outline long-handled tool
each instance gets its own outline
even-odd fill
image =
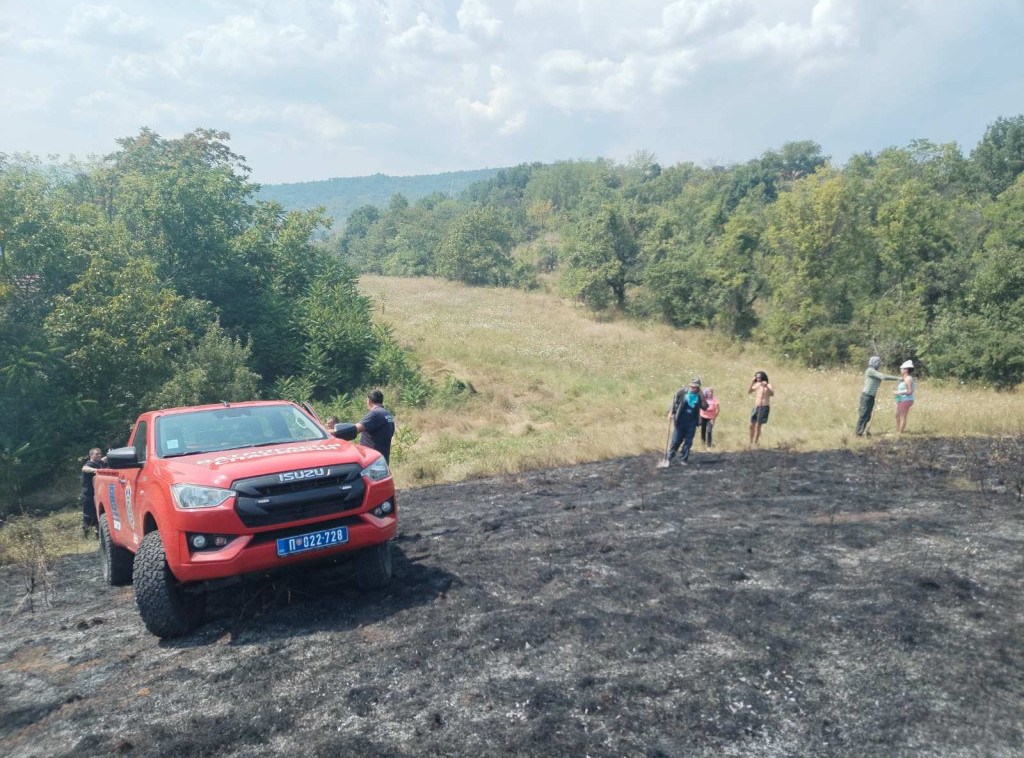
[[[670,466],[669,455],[672,433],[673,419],[669,417],[668,428],[668,434],[666,442],[665,455],[663,459],[657,463],[657,468],[666,468]]]

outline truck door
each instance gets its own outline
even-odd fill
[[[148,453],[147,421],[139,421],[128,445],[135,448],[141,468],[123,469],[118,471],[117,485],[111,484],[109,495],[112,532],[118,532],[118,542],[137,545],[141,538],[141,506],[147,496],[145,491],[148,480],[147,470],[145,464]]]

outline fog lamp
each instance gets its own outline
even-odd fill
[[[205,535],[200,534],[192,535],[191,542],[193,548],[198,549],[203,549],[207,543],[207,539]]]

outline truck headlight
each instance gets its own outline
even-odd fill
[[[170,487],[175,503],[179,508],[186,509],[213,507],[221,504],[229,498],[235,496],[235,492],[231,490],[187,484],[175,484]]]
[[[372,481],[380,481],[390,476],[389,468],[383,456],[378,458],[372,463],[361,471],[361,476],[367,477]]]

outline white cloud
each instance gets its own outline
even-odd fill
[[[665,45],[677,44],[706,32],[717,30],[741,17],[750,13],[749,0],[675,0],[664,7],[661,13],[660,25],[652,36],[652,41]]]
[[[101,6],[84,4],[75,8],[66,27],[67,33],[73,35],[86,35],[98,32],[129,35],[138,33],[147,30],[150,26],[148,21],[141,17],[132,16],[113,6],[105,5]]]
[[[539,63],[540,93],[547,103],[567,112],[591,110],[618,111],[628,111],[636,95],[637,71],[636,61],[630,56],[618,62],[606,58],[590,58],[580,50],[556,50],[544,55]]]
[[[912,121],[915,96],[928,101],[927,112],[980,123],[1021,110],[1020,70],[1024,69],[1024,6],[1004,0],[977,0],[968,7],[953,0],[553,0],[220,0],[170,5],[143,0],[8,0],[0,12],[0,103],[31,109],[32,117],[5,122],[6,150],[103,152],[147,118],[154,128],[231,127],[239,148],[267,178],[300,170],[330,172],[423,170],[652,149],[667,163],[689,149],[693,158],[744,158],[790,138],[818,138],[831,153],[830,134],[852,141],[858,130],[897,135],[899,120],[874,118],[880,107]],[[934,127],[931,119],[918,125],[913,136],[957,137]],[[359,161],[359,166],[331,167],[339,159]]]
[[[49,59],[57,58],[72,59],[73,53],[66,41],[58,38],[48,38],[36,37],[23,39],[17,44],[19,51],[29,55]]]
[[[498,133],[504,136],[508,136],[523,131],[527,124],[528,119],[525,111],[520,111],[504,121]]]
[[[295,104],[289,104],[281,111],[281,116],[284,121],[298,127],[311,135],[328,142],[333,142],[348,134],[349,128],[345,122],[331,113],[321,105]]]
[[[89,121],[98,119],[102,116],[108,116],[123,105],[123,98],[113,92],[102,90],[97,90],[76,98],[71,109],[71,115],[77,119]]]
[[[49,87],[24,88],[12,87],[0,88],[0,109],[8,113],[28,114],[45,109],[51,103],[52,93]]]
[[[177,78],[177,72],[168,64],[155,55],[138,53],[112,56],[106,68],[106,74],[109,78],[136,86],[148,83],[154,83],[163,78]]]
[[[886,33],[889,23],[899,24],[903,14],[898,3],[881,4],[876,0],[816,0],[802,17],[795,20],[776,20],[759,16],[746,24],[723,34],[717,52],[720,57],[742,60],[765,56],[795,64],[794,73],[798,75],[817,68],[828,68],[864,52],[865,48],[875,47],[873,36],[878,37]]]
[[[64,37],[80,40],[87,43],[101,45],[135,44],[147,38],[152,28],[150,22],[142,16],[131,16],[115,6],[82,4],[75,7],[64,29]]]
[[[680,50],[664,54],[655,60],[651,77],[651,87],[654,94],[659,96],[664,95],[673,89],[683,85],[689,80],[697,69],[696,54],[690,50]]]
[[[497,36],[502,28],[503,22],[494,15],[486,0],[464,0],[456,14],[461,29],[471,33],[478,32],[487,38],[493,38]]]
[[[527,124],[527,114],[522,108],[522,94],[518,83],[503,70],[501,66],[493,65],[489,68],[490,86],[484,100],[461,96],[456,97],[454,105],[457,111],[461,116],[464,124],[471,127],[479,123],[500,124],[498,133],[505,136],[520,132]]]
[[[449,32],[426,12],[420,12],[414,23],[391,37],[386,44],[390,52],[405,52],[429,56],[454,57],[474,51],[473,43],[464,35]]]
[[[198,124],[206,122],[211,114],[205,107],[189,103],[169,101],[159,101],[150,103],[139,109],[138,117],[142,124],[151,124],[156,125],[160,128],[180,128],[189,129]]]
[[[237,15],[226,18],[223,22],[190,32],[172,45],[175,68],[207,67],[229,71],[271,70],[305,61],[314,56],[320,46],[309,31],[293,24],[279,26],[256,15]]]
[[[267,106],[259,105],[244,105],[228,104],[224,110],[224,115],[227,120],[233,123],[237,123],[246,125],[255,124],[273,119],[277,116],[277,112]]]

